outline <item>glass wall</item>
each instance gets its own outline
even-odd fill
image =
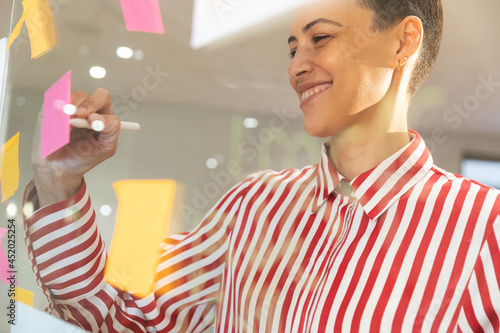
[[[19,188],[15,195],[1,205],[2,227],[6,227],[7,218],[16,220],[16,258],[17,280],[20,287],[34,292],[34,307],[44,309],[48,303],[35,280],[24,243],[22,209],[23,190],[33,177],[31,158],[36,122],[44,100],[44,92],[68,71],[72,70],[72,91],[81,90],[90,94],[102,86],[112,94],[115,114],[123,121],[137,122],[142,126],[139,132],[121,132],[117,154],[87,174],[86,180],[96,212],[100,231],[108,249],[111,241],[117,209],[117,199],[112,187],[114,181],[128,179],[174,179],[178,185],[174,215],[169,227],[169,234],[191,230],[228,189],[249,174],[257,170],[303,167],[318,160],[323,140],[310,137],[303,131],[303,121],[293,92],[289,87],[287,72],[288,61],[288,25],[285,18],[268,27],[276,37],[263,39],[263,35],[257,32],[240,40],[233,40],[223,45],[195,50],[190,47],[192,5],[187,1],[162,2],[162,12],[167,32],[163,35],[126,31],[119,1],[86,2],[66,0],[54,0],[53,12],[58,31],[58,45],[48,53],[35,60],[30,59],[30,44],[25,27],[10,49],[9,76],[2,123],[2,142],[20,132],[19,160],[20,164]],[[98,65],[106,70],[106,76],[100,80],[91,76],[90,69]],[[1,307],[8,302],[8,285],[0,284]],[[22,15],[21,2],[14,2],[14,22]],[[8,331],[8,325],[3,319],[0,323],[0,331]],[[144,225],[148,221],[137,221],[138,225]]]

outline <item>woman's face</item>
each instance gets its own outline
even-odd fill
[[[289,68],[289,79],[300,100],[300,106],[304,114],[306,131],[311,135],[319,137],[326,137],[338,134],[343,130],[361,123],[369,118],[369,114],[375,110],[374,106],[379,103],[388,91],[392,78],[395,53],[399,48],[399,43],[395,29],[389,29],[383,32],[375,32],[371,30],[373,14],[371,10],[362,8],[353,0],[323,0],[298,10],[294,15],[289,42],[292,59]]]

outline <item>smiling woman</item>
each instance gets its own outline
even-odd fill
[[[111,93],[100,88],[91,95],[81,91],[73,92],[72,103],[78,107],[75,117],[104,123],[104,130],[98,133],[73,128],[71,142],[45,160],[33,156],[34,180],[27,186],[24,201],[37,211],[25,217],[26,241],[36,278],[50,301],[48,309],[54,315],[92,332],[200,332],[215,324],[216,332],[453,332],[500,331],[500,194],[494,189],[436,167],[421,135],[408,128],[407,115],[411,100],[436,61],[442,30],[442,8],[440,0],[319,0],[295,11],[288,39],[291,56],[288,72],[289,81],[298,96],[306,132],[312,137],[326,137],[318,163],[304,167],[252,173],[227,191],[192,231],[167,237],[162,245],[152,292],[145,297],[109,284],[103,279],[107,253],[100,235],[84,175],[117,152],[120,121],[114,113]],[[253,135],[234,149],[242,154],[249,144],[256,152],[264,150],[263,135]],[[281,125],[291,125],[286,116],[278,115],[282,122],[270,121],[269,137],[279,137]],[[241,165],[232,159],[225,170],[212,174],[218,181],[230,179],[231,171]],[[224,163],[218,154],[213,164],[213,169]],[[256,130],[257,126],[247,126],[247,131]],[[205,140],[194,140],[198,147]]]
[[[430,53],[423,50],[424,29],[421,19],[411,14],[382,28],[376,26],[377,17],[383,17],[388,9],[378,13],[353,1],[324,1],[303,9],[294,17],[289,42],[292,58],[289,70],[290,81],[301,101],[301,108],[304,113],[306,131],[313,136],[331,137],[332,160],[342,174],[351,179],[374,166],[408,143],[406,113],[415,88],[409,89],[409,84],[414,85],[414,66]],[[363,156],[357,161],[341,161],[337,158],[342,155]],[[433,26],[442,27],[442,15],[435,15]],[[435,2],[426,10],[439,12],[440,6]],[[404,6],[399,2],[400,12]]]

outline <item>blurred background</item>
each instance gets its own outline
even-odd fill
[[[131,133],[122,132],[117,154],[87,175],[86,179],[97,215],[102,236],[108,247],[113,233],[117,201],[111,185],[113,181],[125,179],[175,179],[180,185],[174,216],[169,232],[175,233],[192,229],[212,206],[230,187],[253,171],[268,169],[300,168],[318,161],[323,139],[311,138],[303,131],[303,121],[297,97],[289,85],[287,70],[289,62],[287,40],[289,33],[290,13],[285,13],[210,46],[194,49],[190,46],[194,2],[183,0],[160,0],[166,33],[162,35],[126,31],[119,0],[84,1],[52,0],[53,14],[59,30],[59,46],[37,60],[31,60],[26,28],[11,47],[7,91],[0,131],[1,144],[20,130],[20,186],[17,194],[0,206],[0,227],[6,227],[8,217],[17,219],[17,258],[19,286],[35,292],[35,307],[42,309],[48,304],[36,283],[24,248],[21,205],[24,188],[32,177],[30,157],[36,118],[43,102],[43,93],[68,70],[72,70],[72,89],[91,93],[100,86],[108,89],[112,96],[116,114],[123,120],[140,122],[142,131]],[[434,155],[435,164],[451,172],[460,173],[500,189],[500,44],[498,39],[500,2],[493,0],[443,0],[445,11],[445,29],[440,55],[433,72],[416,96],[410,110],[410,127],[421,134]],[[0,37],[8,37],[11,26],[16,23],[22,12],[21,1],[3,0],[0,4]],[[8,300],[6,285],[0,284],[0,313]],[[232,5],[226,15],[241,13],[243,6]],[[0,331],[7,332],[6,320],[1,320]],[[137,221],[139,227],[147,225],[147,221]]]

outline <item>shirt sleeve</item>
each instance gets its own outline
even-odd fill
[[[462,311],[459,316],[458,325],[461,332],[500,332],[500,215],[493,225],[493,229],[486,241],[482,249],[467,288],[464,294]]]
[[[107,254],[96,224],[94,212],[85,182],[74,196],[64,201],[41,208],[24,219],[25,237],[28,253],[37,282],[49,301],[48,312],[88,331],[95,332],[183,332],[202,331],[214,323],[220,284],[224,269],[230,234],[237,217],[238,208],[251,180],[251,176],[232,188],[211,210],[196,229],[191,232],[168,237],[161,246],[161,255],[158,265],[154,292],[143,299],[117,289],[105,282],[104,275]],[[38,201],[35,187],[32,181],[25,190],[24,204],[31,204],[36,208]]]

